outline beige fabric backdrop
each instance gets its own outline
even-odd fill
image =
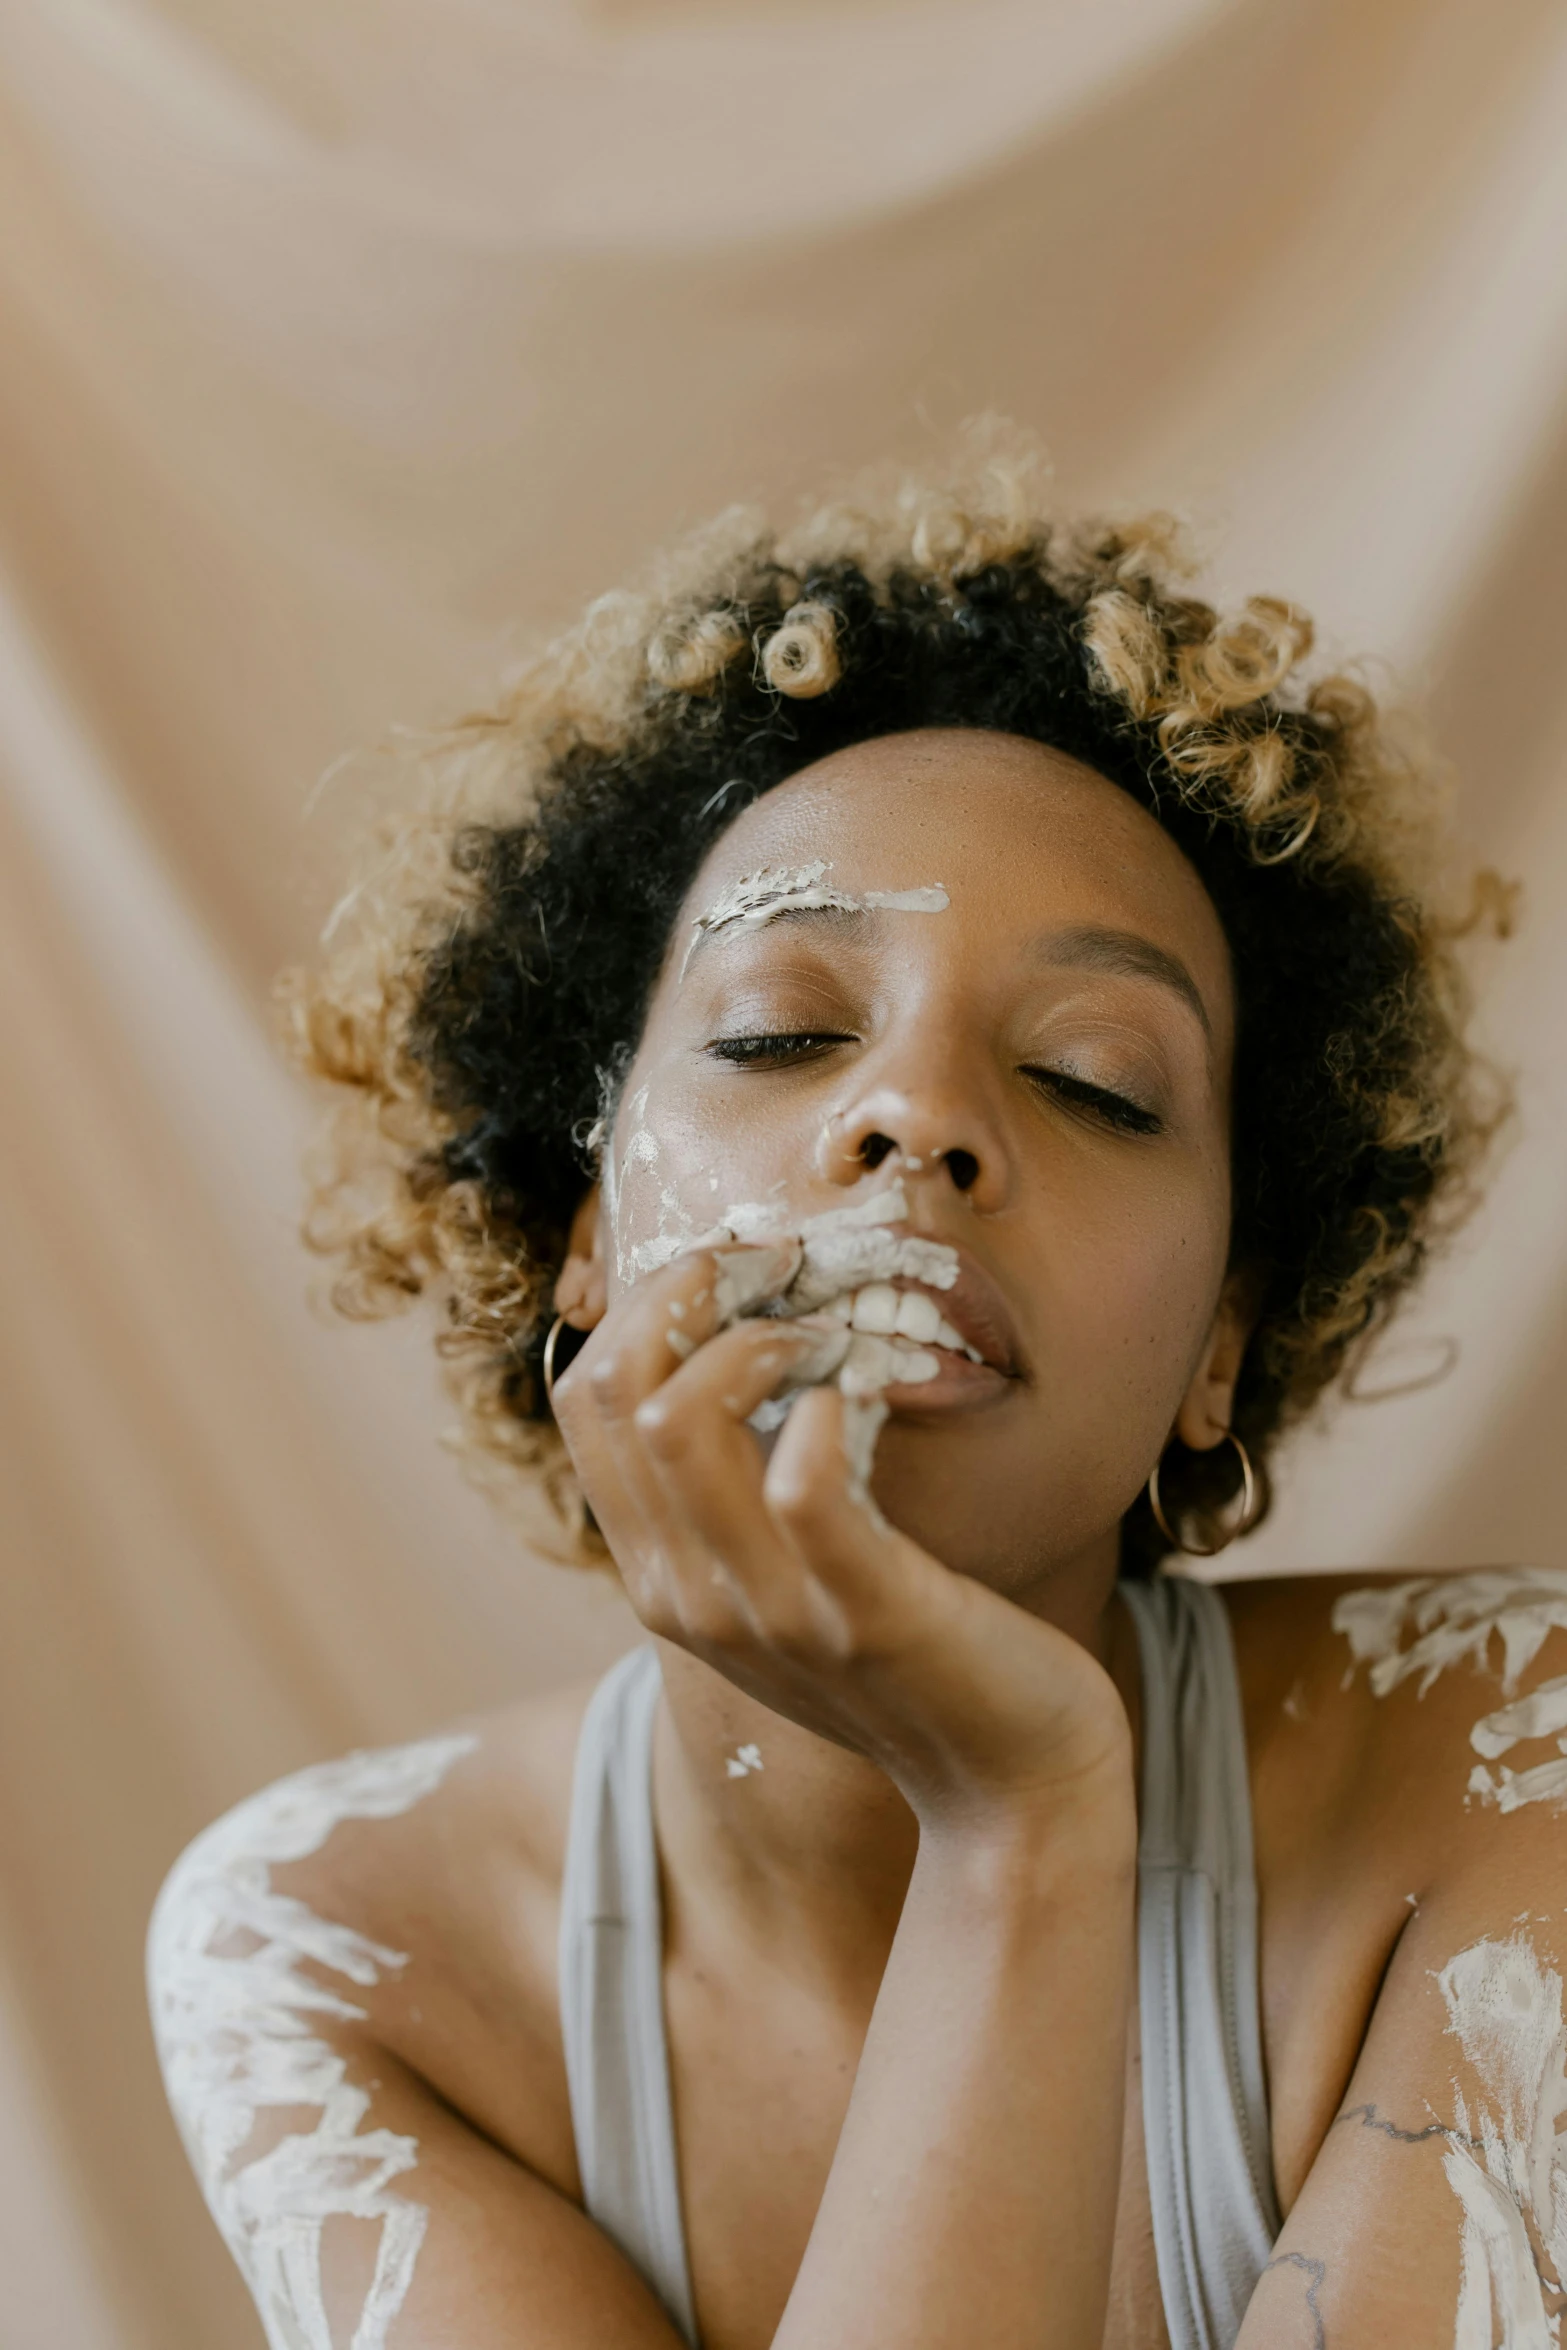
[[[267,1776],[348,1743],[412,1734],[465,1706],[593,1666],[628,1636],[615,1598],[519,1557],[434,1442],[442,1418],[419,1332],[338,1330],[310,1311],[292,1230],[303,1107],[266,1045],[267,976],[310,941],[333,894],[345,784],[306,800],[329,761],[391,720],[435,718],[481,688],[521,631],[557,622],[679,525],[734,497],[791,495],[833,468],[928,452],[965,412],[1000,407],[1046,436],[1069,495],[1180,502],[1212,542],[1220,585],[1283,590],[1428,693],[1463,774],[1463,813],[1483,851],[1526,878],[1526,925],[1492,969],[1487,1026],[1521,1077],[1520,1129],[1487,1211],[1390,1354],[1384,1377],[1407,1383],[1459,1344],[1444,1383],[1353,1410],[1297,1451],[1259,1565],[1557,1557],[1567,1478],[1560,1403],[1567,1366],[1567,684],[1559,649],[1567,555],[1567,23],[1539,0],[659,0],[0,0],[0,1604],[0,2336],[7,2350],[201,2350],[258,2339],[163,2115],[141,2009],[138,1943],[159,1874],[202,1819]]]

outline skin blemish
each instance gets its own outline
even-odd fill
[[[764,867],[731,883],[695,921],[679,976],[682,980],[695,953],[708,937],[733,926],[751,932],[786,914],[811,911],[895,911],[929,914],[947,910],[951,900],[940,883],[901,891],[872,890],[855,896],[826,885],[829,862],[818,859],[796,869]]]
[[[754,1742],[739,1746],[733,1755],[726,1757],[726,1775],[733,1780],[764,1769],[763,1759],[759,1748]]]
[[[380,2224],[373,2274],[352,2334],[353,2350],[383,2350],[408,2293],[428,2220],[427,2208],[396,2192],[392,2182],[417,2166],[418,2142],[411,2136],[368,2126],[372,2093],[350,2081],[344,2059],[311,2029],[311,2017],[357,2022],[365,2015],[348,1988],[368,1988],[402,1969],[406,1958],[272,1890],[270,1868],[318,1852],[341,1820],[396,1818],[429,1795],[477,1739],[462,1734],[348,1758],[301,1772],[250,1799],[205,1831],[177,1862],[158,1899],[149,1933],[148,1974],[154,2031],[168,2095],[208,2203],[261,2313],[268,2340],[306,2350],[335,2350],[322,2284],[322,2240],[327,2223],[342,2216]],[[301,2110],[319,2117],[308,2130],[297,2125]],[[269,2117],[290,2115],[281,2133]]]

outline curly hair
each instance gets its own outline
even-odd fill
[[[604,1104],[634,1050],[676,913],[705,855],[737,813],[797,770],[848,744],[920,727],[957,725],[1019,734],[1085,762],[1153,813],[1203,879],[1231,946],[1238,1004],[1232,1262],[1253,1272],[1260,1309],[1235,1396],[1234,1425],[1260,1466],[1282,1431],[1349,1370],[1463,1206],[1501,1101],[1462,1039],[1467,1000],[1454,942],[1466,926],[1435,903],[1435,764],[1344,674],[1298,683],[1312,624],[1291,604],[1258,596],[1229,618],[1187,592],[1180,536],[1171,519],[1073,524],[1050,517],[1030,458],[993,447],[958,489],[907,485],[875,505],[830,506],[783,534],[738,510],[686,545],[642,592],[608,595],[516,679],[494,709],[420,742],[421,804],[382,827],[374,864],[343,904],[323,969],[285,975],[284,994],[297,1059],[340,1089],[340,1111],[316,1174],[306,1238],[342,1263],[333,1298],[350,1316],[377,1317],[434,1292],[469,1457],[523,1471],[522,1488],[546,1493],[577,1557],[594,1547],[544,1395],[539,1359],[569,1222],[594,1168]],[[1233,1450],[1165,1463],[1165,1504],[1206,1528],[1234,1489]],[[1168,1548],[1142,1497],[1123,1526],[1124,1570],[1146,1574]]]

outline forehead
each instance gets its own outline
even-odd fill
[[[944,885],[963,930],[978,915],[999,944],[1022,929],[1086,923],[1137,932],[1186,961],[1215,1012],[1229,1002],[1229,956],[1218,916],[1196,871],[1159,823],[1124,791],[1076,759],[1023,738],[975,729],[929,729],[856,743],[796,773],[744,811],[714,846],[687,895],[683,916],[692,921],[735,880],[764,868],[799,868],[824,859],[832,886],[850,893]]]

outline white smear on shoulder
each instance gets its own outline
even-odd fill
[[[394,1818],[424,1799],[477,1739],[457,1735],[347,1758],[301,1772],[246,1801],[202,1834],[177,1862],[159,1896],[149,1932],[148,1975],[154,2030],[169,2099],[210,2209],[251,2289],[271,2350],[335,2350],[322,2287],[322,2234],[328,2220],[342,2216],[381,2222],[374,2275],[352,2335],[352,2350],[386,2350],[389,2330],[406,2298],[429,2217],[425,2207],[395,2192],[392,2182],[417,2165],[418,2145],[413,2136],[365,2127],[371,2096],[348,2081],[343,2059],[310,2029],[312,2016],[356,2022],[364,2008],[302,1970],[307,1961],[353,1986],[368,1988],[406,1964],[405,1957],[271,1889],[270,1868],[317,1852],[341,1820]],[[253,2155],[246,2153],[262,2116],[302,2108],[318,2112],[313,2129],[291,2129]]]
[[[1437,1978],[1448,2012],[1450,2032],[1457,2037],[1475,2078],[1474,2102],[1455,2084],[1455,2128],[1443,2155],[1444,2172],[1462,2208],[1461,2277],[1454,2350],[1557,2350],[1567,2263],[1567,2089],[1567,2033],[1563,2024],[1561,1979],[1519,1934],[1505,1941],[1483,1940],[1455,1956]]]
[[[1369,1663],[1371,1687],[1379,1697],[1418,1674],[1422,1696],[1442,1671],[1467,1658],[1478,1670],[1487,1668],[1491,1638],[1498,1638],[1503,1658],[1502,1694],[1511,1695],[1553,1628],[1567,1629],[1567,1571],[1521,1567],[1414,1579],[1342,1595],[1333,1608],[1332,1626],[1348,1639],[1355,1662]]]
[[[1493,1637],[1500,1648],[1502,1695],[1512,1701],[1484,1715],[1471,1730],[1472,1746],[1485,1760],[1470,1773],[1469,1793],[1507,1813],[1534,1802],[1567,1803],[1567,1677],[1554,1678],[1520,1699],[1516,1689],[1553,1629],[1567,1630],[1567,1572],[1538,1568],[1515,1568],[1419,1579],[1346,1594],[1334,1606],[1332,1622],[1351,1644],[1352,1664],[1367,1663],[1371,1688],[1379,1697],[1413,1678],[1422,1697],[1444,1670],[1465,1660],[1478,1672],[1490,1668]],[[1486,1767],[1518,1744],[1554,1736],[1559,1757],[1518,1772],[1504,1764],[1496,1774]]]

